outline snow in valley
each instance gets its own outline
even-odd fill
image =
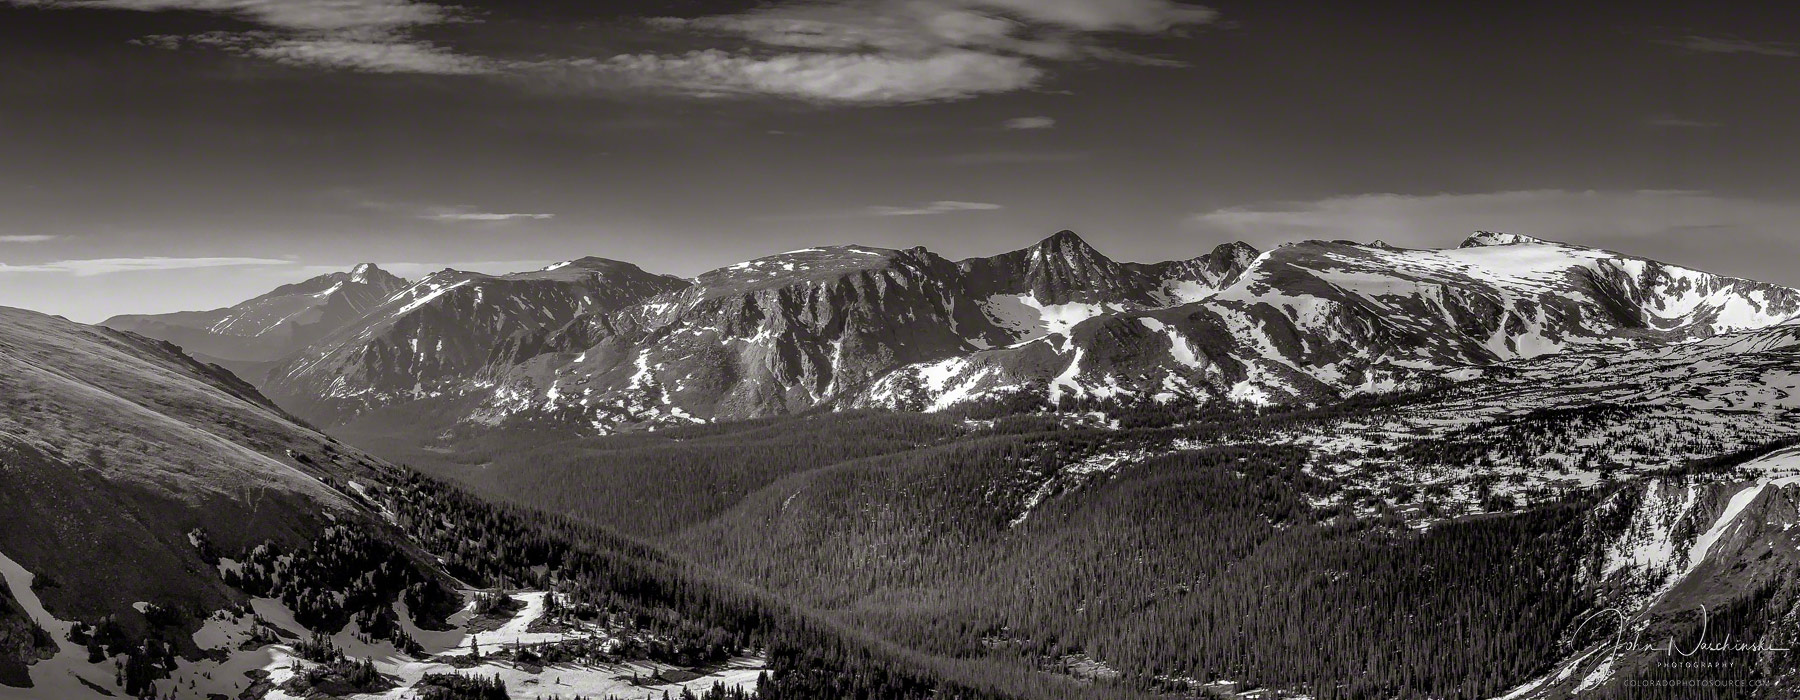
[[[354,621],[330,639],[351,660],[369,659],[394,687],[386,692],[348,695],[353,700],[403,700],[418,697],[414,686],[429,672],[501,677],[512,697],[660,698],[665,690],[676,695],[685,687],[701,693],[715,685],[753,688],[765,666],[761,658],[737,658],[719,668],[685,669],[644,661],[612,665],[523,665],[504,660],[469,661],[473,647],[485,654],[517,646],[530,647],[572,639],[609,639],[609,631],[590,626],[554,631],[531,631],[545,615],[546,592],[514,592],[523,607],[492,630],[476,624],[474,591],[463,592],[468,605],[449,620],[453,629],[432,632],[413,625],[403,603],[394,604],[404,629],[425,648],[421,658],[410,657],[386,641],[364,642]],[[252,598],[248,615],[222,610],[211,615],[192,637],[199,648],[225,660],[182,660],[172,677],[157,682],[158,694],[186,698],[260,696],[272,700],[300,700],[281,687],[303,670],[318,665],[297,657],[293,642],[310,638],[313,633],[295,620],[293,612],[276,599]],[[56,656],[30,666],[33,688],[0,687],[0,700],[72,700],[123,695],[112,660],[88,664],[86,649],[67,640],[73,624],[49,613],[31,590],[32,573],[0,553],[0,570],[12,595],[35,622],[59,641]],[[271,633],[281,641],[264,643]]]

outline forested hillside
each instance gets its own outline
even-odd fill
[[[762,650],[770,657],[771,669],[759,685],[759,698],[867,697],[892,698],[1041,698],[1138,697],[1123,689],[1095,689],[1058,676],[952,656],[926,653],[870,636],[762,591],[724,578],[709,568],[580,520],[494,504],[419,473],[393,472],[393,485],[371,490],[370,499],[388,508],[404,531],[442,559],[450,572],[478,586],[523,585],[551,590],[570,615],[619,619],[651,633],[656,640],[643,653],[650,657],[692,663],[719,660],[737,651]],[[539,654],[582,653],[578,641]]]
[[[572,517],[631,529],[728,578],[754,585],[877,639],[917,653],[966,660],[989,673],[1037,671],[1122,691],[1180,693],[1270,687],[1303,690],[1318,697],[1489,697],[1546,670],[1567,651],[1558,643],[1573,619],[1595,602],[1583,583],[1596,550],[1619,525],[1586,517],[1600,492],[1579,492],[1520,511],[1457,520],[1419,531],[1394,512],[1358,518],[1323,503],[1339,486],[1308,474],[1304,448],[1250,444],[1174,449],[1331,420],[1378,404],[1330,410],[1220,415],[1196,427],[1119,430],[1072,427],[1028,416],[961,424],[910,414],[831,415],[667,431],[545,446],[507,457],[504,449],[462,455],[486,466],[437,466],[490,493],[521,502],[554,504]],[[1109,460],[1122,449],[1136,457]]]

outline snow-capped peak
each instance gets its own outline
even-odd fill
[[[1486,231],[1477,231],[1464,240],[1460,247],[1465,248],[1493,246],[1520,245],[1534,244],[1541,245],[1549,244],[1549,241],[1521,234]]]
[[[372,263],[361,263],[354,266],[351,270],[347,281],[352,284],[374,284],[386,286],[392,286],[400,284],[404,281],[394,276]]]

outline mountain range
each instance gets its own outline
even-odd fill
[[[1023,250],[954,262],[921,248],[818,247],[761,258],[683,279],[596,257],[503,276],[444,270],[410,282],[363,264],[214,311],[112,318],[97,327],[0,307],[0,697],[498,697],[625,697],[694,691],[711,698],[1133,698],[1248,697],[1683,698],[1684,683],[1727,675],[1758,683],[1728,697],[1783,698],[1800,665],[1772,652],[1800,634],[1800,321],[1800,291],[1527,236],[1481,232],[1443,251],[1312,240],[1261,251],[1237,243],[1164,263],[1115,262],[1065,230]],[[1681,667],[1657,644],[1620,645],[1623,635],[1686,647],[1727,638],[1756,648]]]
[[[1476,233],[1454,250],[1408,250],[1338,241],[1306,241],[1260,253],[1245,244],[1227,244],[1199,257],[1153,264],[1117,263],[1066,230],[1021,251],[952,262],[923,249],[813,248],[752,260],[682,280],[596,257],[572,261],[542,271],[494,276],[445,270],[408,285],[366,265],[281,289],[224,311],[112,318],[103,324],[193,347],[198,355],[273,362],[258,386],[283,406],[327,428],[386,411],[426,419],[434,432],[531,423],[594,432],[794,414],[821,408],[964,409],[993,403],[1055,405],[1068,401],[1286,405],[1430,386],[1454,373],[1583,348],[1668,343],[1775,325],[1800,316],[1800,291],[1651,261],[1509,234]]]

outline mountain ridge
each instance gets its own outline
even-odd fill
[[[488,365],[495,351],[508,337],[548,327],[559,327],[589,308],[615,309],[688,284],[682,280],[649,273],[632,264],[600,258],[584,258],[534,271],[497,275],[447,269],[432,274],[395,293],[355,321],[297,351],[269,370],[266,391],[311,419],[329,426],[334,416],[410,396],[431,395],[445,379],[474,378]]]
[[[418,406],[432,434],[526,423],[599,432],[855,407],[945,410],[999,401],[1054,407],[1066,401],[1283,404],[1426,387],[1496,364],[1599,345],[1684,342],[1718,333],[1759,328],[1800,317],[1800,291],[1518,234],[1478,230],[1452,249],[1415,249],[1340,241],[1298,241],[1260,252],[1242,243],[1224,243],[1197,257],[1154,263],[1116,262],[1067,229],[1018,250],[953,262],[923,248],[814,247],[766,256],[682,279],[649,273],[631,264],[592,256],[508,276],[441,270],[395,293],[378,308],[283,361],[260,384],[281,403],[322,426],[343,425],[369,413]]]
[[[214,310],[151,315],[124,315],[107,318],[99,325],[131,331],[172,342],[194,352],[238,363],[271,363],[351,322],[408,283],[371,263],[360,263],[348,271],[330,273],[280,287],[239,304]]]
[[[952,262],[923,248],[895,250],[848,246],[803,249],[736,264],[698,275],[690,288],[605,317],[591,315],[562,330],[537,358],[513,358],[517,368],[475,418],[486,425],[559,414],[604,431],[612,424],[709,421],[791,413],[836,405],[895,369],[1017,343],[1099,313],[1165,305],[1172,285],[1187,285],[1187,293],[1232,279],[1249,256],[1247,246],[1229,244],[1198,258],[1149,265],[1113,262],[1071,231],[1062,231],[1026,248],[989,257]]]
[[[858,404],[898,407],[920,387],[925,403],[941,408],[975,397],[1023,391],[1038,393],[1054,405],[1064,395],[1105,400],[1128,397],[1207,402],[1225,400],[1265,403],[1320,400],[1354,393],[1426,386],[1432,375],[1595,345],[1641,342],[1674,342],[1785,323],[1800,316],[1800,292],[1786,287],[1714,275],[1649,260],[1520,236],[1485,233],[1470,237],[1477,244],[1439,251],[1327,241],[1292,242],[1263,254],[1230,285],[1195,303],[1165,309],[1112,314],[1065,347],[993,350],[892,377]]]

